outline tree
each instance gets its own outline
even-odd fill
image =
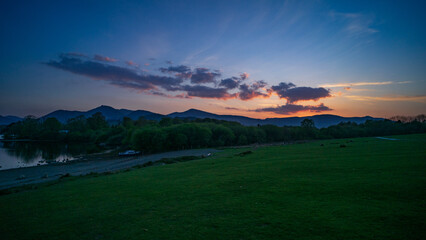
[[[62,124],[55,118],[48,118],[42,122],[42,125],[40,133],[38,134],[38,138],[44,140],[58,140],[60,136],[59,130],[60,131],[62,127]]]
[[[164,147],[166,140],[166,135],[164,131],[160,129],[154,128],[144,128],[135,132],[133,136],[132,141],[133,147],[134,147],[138,150],[144,151],[145,153],[154,152],[165,151]]]
[[[46,131],[57,132],[61,129],[62,125],[56,118],[47,118],[43,123],[43,131]]]
[[[214,145],[219,146],[225,146],[232,145],[234,141],[235,137],[235,136],[231,129],[228,128],[222,125],[216,124],[217,125],[216,127],[212,129],[212,140],[214,141]]]
[[[123,126],[127,129],[133,128],[134,127],[134,123],[132,119],[128,117],[124,117],[122,123]]]
[[[87,119],[87,123],[90,129],[96,130],[99,129],[107,128],[108,126],[108,124],[105,118],[102,114],[103,113],[97,112]]]
[[[241,134],[238,138],[237,144],[240,145],[244,145],[248,144],[247,137],[245,135]]]
[[[34,116],[30,115],[28,116],[26,116],[22,122],[21,134],[20,138],[25,138],[32,139],[36,136],[40,129],[40,125],[38,121]]]
[[[172,119],[168,117],[165,117],[161,119],[159,123],[160,126],[164,127],[169,126],[173,124],[173,120]]]
[[[314,122],[312,119],[309,119],[305,118],[301,123],[301,127],[306,128],[313,128],[315,127]]]
[[[86,130],[86,120],[84,116],[82,115],[79,116],[74,118],[72,118],[67,121],[66,128],[71,131],[79,131],[81,132]]]

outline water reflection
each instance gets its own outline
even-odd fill
[[[103,150],[95,145],[87,144],[69,144],[50,142],[0,142],[0,170],[21,167],[41,165],[56,162],[61,162],[74,160],[79,156],[90,153],[102,151]]]

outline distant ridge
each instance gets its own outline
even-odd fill
[[[22,118],[15,116],[1,116],[0,114],[0,125],[8,125],[12,123],[17,122],[22,120]]]
[[[359,117],[345,117],[327,114],[302,117],[272,118],[262,119],[258,119],[235,115],[220,115],[195,109],[190,109],[183,112],[176,112],[166,115],[159,114],[144,110],[138,110],[118,109],[108,106],[103,105],[88,111],[78,111],[58,110],[41,117],[42,120],[51,117],[57,118],[60,122],[65,123],[70,119],[80,116],[89,117],[98,112],[102,113],[108,122],[113,123],[121,122],[124,117],[128,117],[134,120],[144,117],[145,119],[154,120],[160,120],[165,117],[176,118],[199,119],[207,118],[238,122],[246,126],[250,126],[265,125],[269,124],[279,126],[299,126],[304,119],[312,119],[314,122],[316,127],[321,128],[341,123],[350,121],[358,124],[363,123],[368,120],[383,120],[383,118],[374,118],[369,116]],[[2,117],[0,116],[0,124],[6,125],[23,119],[10,116]],[[7,118],[10,120],[2,120]]]
[[[67,122],[69,119],[74,118],[80,116],[89,117],[98,112],[105,116],[106,120],[110,122],[114,122],[121,121],[124,117],[128,117],[134,120],[136,120],[142,117],[152,120],[158,120],[165,116],[163,115],[143,110],[138,110],[118,109],[108,106],[103,105],[85,112],[81,111],[58,110],[41,117],[41,119],[46,119],[52,117],[57,119],[63,123]]]
[[[260,119],[251,118],[242,116],[228,115],[219,115],[206,112],[194,109],[190,109],[184,112],[177,112],[167,115],[168,117],[191,118],[209,118],[221,120],[240,122],[243,125],[250,126],[265,125],[269,124],[279,126],[300,126],[301,122],[305,119],[312,119],[314,122],[316,127],[321,128],[330,126],[338,124],[342,122],[354,122],[358,124],[363,123],[368,120],[383,120],[383,118],[374,118],[369,116],[359,117],[344,117],[336,115],[332,115],[328,114],[303,117],[272,118]]]

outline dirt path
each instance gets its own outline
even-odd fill
[[[125,169],[151,161],[157,161],[163,158],[173,158],[185,156],[197,156],[206,155],[210,153],[218,152],[220,150],[210,149],[196,149],[194,150],[186,150],[162,153],[145,156],[121,158],[101,160],[93,160],[73,162],[59,164],[55,164],[39,166],[4,170],[0,171],[0,190],[25,185],[59,179],[63,174],[69,174],[75,176],[88,174],[92,172],[99,173]]]

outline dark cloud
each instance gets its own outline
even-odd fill
[[[166,64],[172,65],[174,63],[172,61],[168,60],[167,59]]]
[[[229,89],[234,89],[240,86],[240,83],[245,80],[249,77],[249,74],[247,73],[243,73],[238,77],[232,77],[220,80],[219,86],[221,86],[225,87]],[[251,87],[256,90],[265,86],[266,86],[266,82],[262,81],[257,81],[259,82],[255,82]],[[242,87],[245,89],[246,89],[246,87]]]
[[[322,98],[331,96],[329,90],[323,88],[297,87],[292,83],[282,83],[267,89],[267,83],[263,80],[248,84],[242,82],[248,78],[249,74],[243,73],[238,76],[223,79],[218,82],[218,78],[222,75],[219,70],[213,70],[206,68],[192,68],[186,65],[168,66],[157,69],[162,73],[168,74],[149,74],[138,68],[138,65],[131,61],[126,61],[114,63],[117,59],[96,55],[92,58],[80,53],[64,53],[59,55],[59,60],[54,60],[44,63],[49,66],[76,74],[86,76],[93,79],[105,81],[112,85],[126,88],[135,89],[149,94],[173,98],[190,98],[195,97],[220,99],[224,100],[234,98],[238,98],[242,100],[248,100],[259,97],[269,97],[272,92],[276,92],[280,98],[287,99],[287,104],[274,108],[265,108],[254,111],[268,111],[283,114],[288,114],[300,111],[325,111],[332,110],[322,104],[317,106],[305,106],[293,104],[302,100],[317,100]],[[177,95],[169,95],[170,92],[177,92]]]
[[[191,77],[191,83],[195,84],[206,83],[216,83],[216,78],[222,75],[216,70],[214,71],[210,71],[209,69],[205,68],[196,68]]]
[[[103,56],[96,54],[93,59],[98,61],[111,62],[115,62],[118,60],[113,58],[112,58],[104,56]]]
[[[239,98],[242,100],[249,100],[258,97],[268,97],[269,95],[258,90],[266,86],[266,82],[262,81],[257,81],[251,85],[245,84],[241,84],[239,87],[240,92],[239,93]]]
[[[158,91],[149,91],[150,94],[159,96],[168,97],[170,96],[166,94]]]
[[[252,88],[256,90],[259,90],[257,89],[263,88],[267,86],[267,83],[265,81],[261,80],[259,81],[257,81],[252,84]]]
[[[176,95],[172,95],[166,94],[162,92],[154,91],[149,91],[149,94],[165,97],[170,98],[191,98],[186,94],[184,93]]]
[[[188,94],[184,93],[182,93],[174,96],[172,97],[174,98],[184,98],[191,99],[190,95],[189,97]]]
[[[178,65],[180,66],[170,66],[166,68],[162,67],[163,68],[159,68],[160,71],[164,73],[187,73],[191,72],[191,68],[187,66],[183,65]]]
[[[219,86],[220,86],[224,87],[228,89],[234,89],[238,87],[240,83],[241,80],[239,78],[235,77],[230,77],[232,78],[223,79],[220,81]]]
[[[163,67],[158,69],[163,73],[173,74],[177,77],[183,79],[190,79],[192,76],[191,68],[187,66],[183,65],[179,65],[181,66],[170,66],[166,68]]]
[[[272,86],[272,90],[276,92],[280,98],[288,99],[286,100],[290,103],[292,103],[304,100],[314,100],[314,101],[331,96],[330,92],[331,91],[321,87],[320,88],[302,87],[297,87],[292,83],[285,83],[283,82],[276,86]]]
[[[71,57],[68,55],[60,55],[60,61],[50,61],[44,64],[52,67],[81,75],[87,76],[95,79],[107,81],[114,85],[141,90],[155,89],[159,86],[167,90],[168,89],[178,86],[182,83],[181,79],[169,77],[152,75],[147,75],[139,74],[136,70],[123,67],[106,64],[75,57]]]
[[[196,85],[198,86],[185,85],[183,87],[182,85],[182,90],[186,91],[188,95],[188,96],[193,97],[207,98],[226,99],[235,98],[237,94],[232,94],[228,93],[227,88],[215,88],[206,86]]]
[[[116,86],[138,90],[142,90],[142,91],[151,89],[155,89],[156,87],[155,85],[144,82],[129,82],[117,80],[109,80],[109,83]]]
[[[311,105],[306,106],[288,103],[285,105],[283,105],[275,107],[264,108],[253,110],[251,111],[260,112],[272,112],[277,114],[286,115],[304,111],[317,112],[329,111],[333,110],[326,106],[322,103],[316,106],[309,106]]]
[[[241,109],[233,107],[225,107],[225,109],[230,110],[241,110]]]
[[[281,82],[280,84],[276,86],[272,86],[271,89],[276,92],[279,96],[284,96],[286,91],[290,88],[294,87],[296,86],[292,83],[288,83],[288,84],[284,82]]]

